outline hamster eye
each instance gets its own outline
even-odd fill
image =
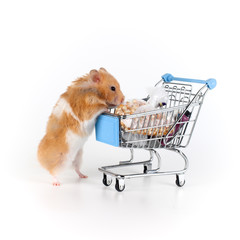
[[[117,89],[113,86],[111,86],[111,90],[114,91]]]

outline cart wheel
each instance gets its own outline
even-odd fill
[[[118,180],[120,179],[116,179],[115,189],[119,192],[122,192],[125,188],[124,180],[122,179]]]
[[[176,181],[175,182],[178,187],[182,187],[185,183],[184,175],[183,174],[181,175],[176,175]]]
[[[112,179],[106,176],[108,175],[104,174],[103,175],[103,180],[102,181],[105,186],[110,186],[112,182]]]

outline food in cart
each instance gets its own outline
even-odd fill
[[[162,112],[164,113],[161,113],[149,115],[138,117],[123,119],[121,121],[121,128],[127,132],[131,132],[135,134],[138,134],[150,136],[163,136],[167,134],[171,127],[174,122],[175,122],[176,118],[175,114],[169,114]],[[140,113],[150,111],[152,111],[156,109],[146,102],[147,101],[134,99],[118,106],[115,111],[115,114],[120,115],[128,115]],[[132,130],[137,130],[135,131],[130,131]]]

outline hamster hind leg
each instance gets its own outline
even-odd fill
[[[49,171],[51,175],[53,178],[53,180],[52,185],[55,186],[60,186],[60,182],[57,177],[56,175],[59,170],[60,170],[62,165],[64,161],[63,153],[60,153],[58,157],[59,160],[57,166],[53,169],[52,169]]]
[[[77,153],[75,158],[73,162],[73,165],[74,169],[80,178],[86,178],[89,177],[85,175],[80,172],[80,169],[82,161],[83,150],[81,148]]]

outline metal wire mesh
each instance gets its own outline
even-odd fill
[[[142,113],[120,116],[120,126],[123,126],[128,120],[128,126],[131,125],[127,129],[122,127],[120,133],[120,146],[124,148],[142,148],[146,149],[161,148],[169,148],[186,147],[188,144],[192,134],[200,109],[204,94],[198,92],[198,97],[194,98],[196,94],[192,93],[192,85],[187,84],[165,83],[163,85],[168,95],[169,99],[166,105],[153,111]],[[186,113],[186,106],[188,110]]]

